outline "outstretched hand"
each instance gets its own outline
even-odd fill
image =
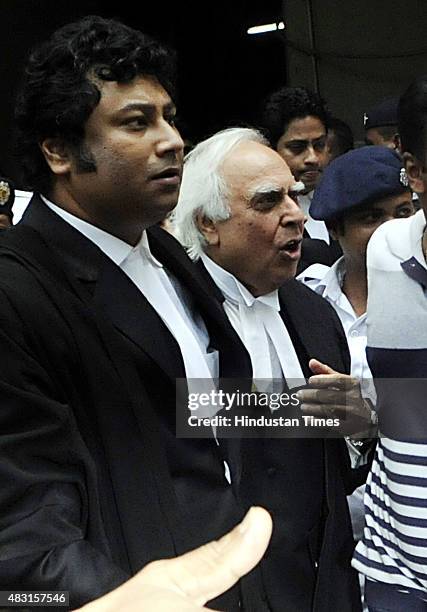
[[[227,590],[260,561],[268,545],[272,530],[272,521],[268,512],[259,507],[252,507],[242,522],[218,541],[212,541],[188,553],[172,559],[155,561],[149,564],[131,579],[108,594],[80,608],[80,612],[141,612],[172,612],[198,612],[209,609],[203,605]]]

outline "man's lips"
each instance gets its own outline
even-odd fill
[[[289,257],[293,259],[297,259],[300,257],[301,251],[302,236],[294,239],[291,239],[284,243],[282,247],[279,248],[280,252]]]
[[[150,181],[165,185],[179,185],[181,178],[181,167],[177,166],[171,166],[166,168],[165,168],[159,172],[151,175],[150,177]]]
[[[304,180],[304,178],[313,179],[318,178],[321,173],[321,171],[319,170],[307,170],[301,174],[301,180]]]

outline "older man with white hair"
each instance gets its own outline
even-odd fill
[[[291,196],[299,187],[283,159],[269,147],[260,133],[249,128],[231,128],[215,135],[196,146],[186,159],[179,201],[173,219],[175,234],[206,273],[214,294],[221,300],[230,321],[241,337],[250,355],[255,380],[282,381],[282,389],[292,379],[310,378],[316,389],[300,391],[307,413],[316,414],[326,409],[317,402],[330,401],[329,408],[340,414],[350,402],[357,419],[366,419],[366,410],[359,400],[357,384],[348,392],[327,390],[328,398],[320,387],[330,384],[332,374],[349,371],[349,355],[344,333],[335,313],[328,303],[293,279],[300,254],[304,216]],[[265,562],[269,569],[263,573],[271,609],[304,612],[354,611],[360,609],[360,599],[356,575],[351,570],[350,561],[353,542],[345,495],[363,475],[349,469],[348,455],[343,440],[315,438],[262,439],[242,441],[242,471],[237,477],[241,495],[247,504],[260,503],[271,511],[276,525],[271,550]]]

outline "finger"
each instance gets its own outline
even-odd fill
[[[236,583],[240,578],[251,570],[261,559],[268,545],[272,530],[272,521],[268,512],[258,506],[250,509],[243,521],[230,532],[217,541],[211,542],[176,559],[162,562],[158,565],[167,566],[167,572],[168,578],[178,591],[190,598],[197,604],[201,605],[223,593]]]
[[[348,375],[337,373],[336,372],[332,375],[317,375],[310,377],[308,381],[311,387],[321,388],[325,388],[332,387],[337,389],[348,390],[358,385],[360,381]]]
[[[337,374],[337,372],[327,365],[316,359],[310,359],[309,364],[309,368],[315,375],[320,374],[318,375],[323,374],[327,375],[332,374]]]
[[[303,403],[300,408],[303,414],[311,415],[317,417],[321,417],[328,418],[333,417],[339,419],[342,425],[346,424],[352,427],[356,431],[360,430],[361,426],[365,431],[366,425],[370,423],[366,416],[360,413],[355,406],[344,405],[340,404],[317,404]]]
[[[334,417],[339,418],[343,420],[350,416],[348,412],[348,407],[338,404],[322,405],[306,403],[301,405],[301,411],[305,414],[309,414],[316,417],[328,417],[326,418]]]
[[[336,437],[365,433],[367,431],[366,422],[361,421],[358,417],[354,417],[346,412],[343,406],[331,406],[323,409],[319,406],[307,405],[302,406],[302,413],[306,418],[311,417],[319,420],[315,422],[310,422],[310,420],[305,424],[309,431],[314,431],[321,435],[332,435]]]
[[[309,403],[316,404],[349,404],[349,399],[345,391],[328,388],[320,389],[312,389],[308,388],[299,391],[297,395],[300,404],[305,404]]]

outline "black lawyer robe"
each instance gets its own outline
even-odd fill
[[[242,502],[248,506],[259,503],[272,513],[274,526],[272,540],[261,568],[269,605],[273,611],[300,612],[355,612],[361,609],[359,588],[357,575],[350,565],[354,544],[346,496],[366,480],[369,465],[357,470],[351,470],[347,449],[343,439],[301,438],[273,439],[268,432],[265,438],[243,440],[239,455],[241,470],[236,473]],[[287,328],[306,378],[312,376],[307,362],[315,357],[339,372],[350,373],[350,356],[344,331],[337,315],[328,302],[292,278],[279,289],[280,314]],[[224,302],[224,298],[200,261],[199,267],[219,303]]]
[[[20,225],[4,233],[0,240],[0,435],[0,584],[2,589],[69,590],[71,606],[76,607],[112,589],[151,560],[177,555],[222,534],[243,517],[242,508],[224,476],[225,445],[218,447],[214,440],[176,440],[175,435],[175,379],[185,376],[180,349],[161,319],[126,275],[90,241],[59,217],[35,195]],[[199,274],[176,241],[158,227],[148,232],[151,251],[188,291],[207,326],[213,349],[219,350],[222,377],[251,376],[250,359],[218,303],[211,299]],[[242,598],[248,610],[263,610],[266,605],[254,571],[239,587],[228,592],[216,606],[236,611]]]

